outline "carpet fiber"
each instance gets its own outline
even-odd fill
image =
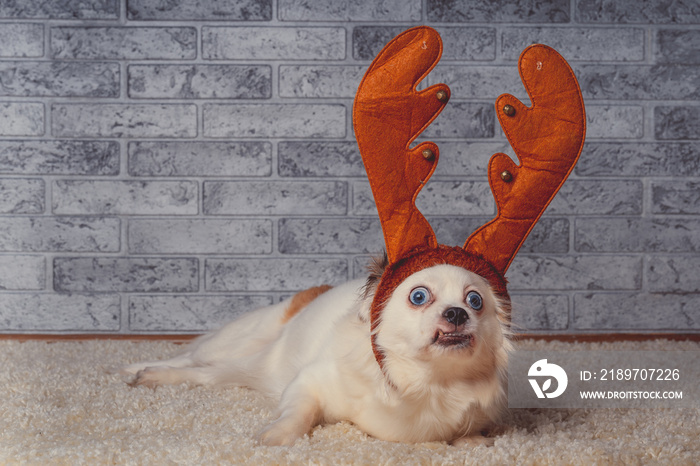
[[[180,348],[171,342],[95,340],[82,342],[0,341],[0,464],[326,464],[642,464],[697,464],[700,452],[700,409],[624,409],[514,410],[509,413],[508,426],[491,447],[457,448],[441,443],[405,444],[382,442],[364,434],[348,422],[318,427],[291,447],[262,447],[255,442],[255,434],[272,419],[275,403],[246,388],[212,389],[182,385],[153,389],[127,386],[125,377],[111,372],[123,363],[168,356]],[[551,349],[700,350],[699,343],[661,341],[584,344],[524,341],[517,344],[526,349]]]

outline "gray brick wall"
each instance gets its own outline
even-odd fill
[[[458,244],[496,213],[485,175],[488,158],[495,152],[512,153],[496,120],[492,102],[504,91],[526,99],[516,68],[518,54],[533,41],[553,45],[572,63],[587,103],[588,137],[581,159],[570,180],[531,235],[509,271],[516,327],[528,332],[700,332],[700,5],[695,0],[554,0],[540,3],[524,0],[175,0],[161,3],[148,0],[22,0],[0,5],[0,333],[183,333],[208,331],[235,316],[320,283],[336,284],[362,274],[368,257],[382,249],[382,232],[352,133],[351,107],[355,89],[374,54],[398,32],[421,23],[438,28],[445,42],[444,58],[427,82],[447,82],[454,93],[450,104],[424,135],[441,145],[441,165],[418,201],[443,243]]]

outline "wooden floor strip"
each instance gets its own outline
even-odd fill
[[[515,340],[531,339],[549,341],[580,342],[605,342],[628,341],[645,341],[661,339],[676,341],[700,341],[700,333],[660,333],[603,333],[569,334],[522,333],[514,335]],[[189,342],[201,334],[116,334],[106,333],[84,334],[36,334],[0,333],[0,340],[38,341],[72,341],[103,340],[107,339],[131,341],[158,341]]]

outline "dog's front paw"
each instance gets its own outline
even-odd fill
[[[135,375],[132,381],[127,384],[134,387],[142,385],[152,389],[155,389],[161,382],[159,374],[162,372],[156,368],[146,368],[138,371]]]
[[[135,376],[138,372],[149,366],[140,363],[137,363],[123,366],[114,371],[124,375]]]
[[[283,417],[269,425],[261,431],[258,437],[261,444],[268,446],[290,446],[298,439],[308,432],[306,424],[298,421],[290,417]]]

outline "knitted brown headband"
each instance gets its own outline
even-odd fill
[[[517,166],[506,154],[495,154],[489,162],[488,179],[497,204],[497,216],[472,234],[462,248],[439,245],[432,228],[415,206],[416,197],[435,170],[439,156],[437,144],[426,141],[412,148],[411,144],[433,121],[449,101],[451,90],[444,84],[437,84],[418,92],[417,86],[437,64],[442,54],[442,42],[437,32],[430,27],[421,26],[404,31],[387,44],[370,65],[357,91],[353,108],[354,129],[382,225],[389,265],[381,277],[371,309],[372,328],[376,329],[385,303],[398,285],[410,275],[424,268],[443,263],[459,266],[485,277],[501,297],[508,298],[504,274],[528,235],[571,172],[580,155],[585,137],[585,110],[578,82],[567,62],[552,48],[537,43],[522,51],[518,64],[520,75],[531,100],[531,106],[527,107],[510,94],[501,95],[496,102],[496,115],[520,162]],[[383,357],[373,338],[373,348],[380,366]]]
[[[376,288],[370,311],[370,316],[372,335],[372,346],[375,357],[381,366],[384,356],[381,349],[376,342],[376,331],[380,321],[381,314],[387,302],[397,287],[412,274],[429,267],[446,264],[457,266],[473,272],[487,280],[499,298],[511,301],[506,287],[507,283],[502,274],[495,269],[493,265],[480,256],[466,252],[463,248],[439,245],[434,248],[430,248],[418,251],[414,254],[388,266],[385,270]]]

